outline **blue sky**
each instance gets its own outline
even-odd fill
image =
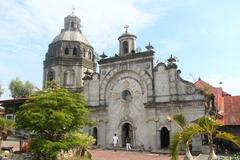
[[[129,31],[137,36],[137,46],[143,49],[150,41],[155,48],[155,57],[158,62],[165,62],[168,57],[172,54],[178,58],[178,65],[182,72],[182,78],[187,80],[193,82],[199,77],[217,87],[223,87],[223,89],[233,95],[240,95],[240,65],[239,61],[240,55],[240,9],[240,1],[236,0],[128,0],[32,0],[0,0],[0,83],[5,89],[5,93],[0,99],[4,99],[9,97],[8,85],[11,80],[17,77],[25,81],[28,80],[41,89],[42,85],[42,72],[44,56],[48,49],[48,45],[63,27],[63,18],[70,14],[72,5],[76,8],[75,14],[81,18],[83,27],[82,29],[83,33],[91,43],[97,53],[105,52],[110,56],[118,52],[118,36],[123,33],[126,23],[130,26]],[[223,82],[222,86],[218,83]]]

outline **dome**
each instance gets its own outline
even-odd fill
[[[76,30],[65,30],[63,31],[53,39],[52,43],[54,43],[58,41],[76,41],[81,42],[87,45],[91,45],[90,44],[83,34],[80,31]]]
[[[81,42],[87,45],[91,45],[82,33],[81,29],[80,31],[81,25],[81,19],[77,17],[73,12],[72,14],[71,14],[64,18],[64,27],[61,31],[61,33],[54,38],[52,42],[53,43],[54,43],[58,41],[74,41]]]

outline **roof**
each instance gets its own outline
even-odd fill
[[[14,104],[23,103],[29,98],[16,98],[14,99],[1,100],[0,102],[1,107],[2,106],[10,104]]]
[[[137,36],[127,32],[123,33],[118,39],[118,40],[124,37],[132,37],[137,38]]]
[[[200,79],[199,80],[195,82],[195,86],[200,89],[204,89],[206,86],[213,95],[214,93],[215,98],[217,96],[231,96],[230,94],[224,91],[223,90],[221,87],[215,87],[204,81]]]
[[[240,125],[240,96],[227,96],[229,97],[224,97],[224,110],[222,114],[224,118],[223,120],[223,124],[228,125]]]
[[[221,87],[215,87],[204,81],[200,79],[196,82],[195,81],[195,86],[200,89],[203,89],[208,86],[209,92],[213,94],[215,98],[215,105],[220,114],[224,117],[223,118],[218,120],[220,122],[224,125],[240,125],[240,96],[232,96],[228,93],[224,91],[223,90]]]
[[[53,39],[52,43],[54,43],[58,41],[76,41],[81,42],[87,45],[91,45],[90,44],[84,35],[78,30],[71,31],[69,30],[63,30],[62,32]]]
[[[0,101],[0,105],[4,107],[5,109],[4,113],[7,114],[11,113],[11,114],[15,113],[18,109],[28,98],[15,98],[17,99],[12,99],[2,100]]]
[[[132,59],[145,57],[146,58],[150,57],[152,59],[154,55],[154,51],[150,50],[150,51],[141,52],[137,53],[131,53],[124,56],[117,56],[104,59],[99,60],[98,62],[101,66],[101,64],[111,63],[119,61],[123,61]]]

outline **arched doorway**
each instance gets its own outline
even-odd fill
[[[92,145],[97,145],[98,144],[97,141],[98,140],[97,137],[97,128],[95,126],[93,129],[92,135],[96,140],[94,144]]]
[[[161,145],[161,149],[163,149],[168,148],[170,140],[170,136],[169,131],[166,127],[162,127],[160,133]]]
[[[130,142],[133,146],[133,128],[131,124],[129,123],[124,123],[122,126],[122,132],[121,137],[122,143],[122,147],[126,147],[126,138],[129,137],[130,141]]]

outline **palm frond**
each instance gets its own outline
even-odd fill
[[[205,117],[201,117],[197,119],[192,123],[194,123],[198,125],[202,128],[207,132],[211,132],[212,133],[217,131],[217,129],[222,125],[220,124],[216,121],[216,120],[214,116],[203,116]]]
[[[204,133],[204,131],[199,125],[195,124],[191,124],[189,125],[183,129],[181,136],[183,137],[181,137],[184,144],[189,144],[190,140],[191,142],[192,137],[199,134]]]
[[[218,131],[215,137],[215,138],[219,139],[223,139],[234,143],[235,144],[239,147],[240,147],[240,138],[231,134],[226,132]]]
[[[175,115],[171,118],[175,123],[176,121],[176,123],[182,130],[187,124],[186,119],[183,114],[184,113],[180,113]]]
[[[177,160],[178,158],[179,153],[179,149],[178,148],[181,141],[181,133],[178,132],[174,134],[171,136],[170,146],[169,147],[170,152],[171,160]]]
[[[14,130],[15,126],[15,122],[12,120],[8,120],[4,118],[1,117],[0,120],[0,130],[3,132],[7,132],[5,133],[10,132],[12,132]]]

